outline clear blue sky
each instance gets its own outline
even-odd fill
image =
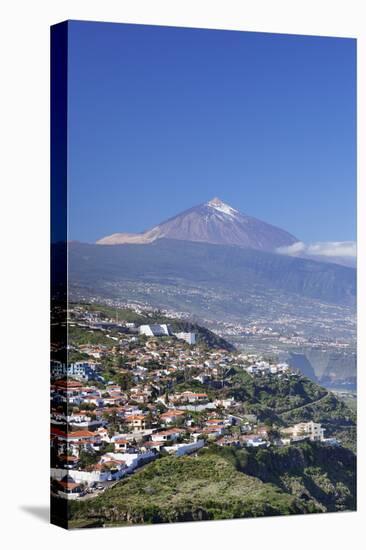
[[[314,37],[85,22],[71,22],[69,28],[69,147],[70,239],[90,242],[115,232],[139,232],[151,227],[185,209],[217,196],[243,212],[284,228],[306,242],[355,239],[356,173],[356,145],[355,141],[356,113],[356,41],[351,39]]]

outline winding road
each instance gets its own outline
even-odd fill
[[[278,414],[279,417],[282,417],[286,415],[305,408],[320,402],[330,395],[330,392],[327,392],[326,394],[314,401],[306,403],[306,404],[300,406]]]

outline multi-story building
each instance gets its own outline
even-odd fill
[[[56,378],[69,377],[81,380],[102,380],[102,378],[97,372],[100,365],[99,363],[90,362],[84,361],[69,363],[62,363],[58,361],[51,361],[51,377]]]
[[[293,441],[304,439],[309,439],[312,441],[323,441],[325,429],[320,425],[322,424],[311,421],[309,422],[302,422],[295,425],[291,427],[281,430],[283,434],[290,436]]]

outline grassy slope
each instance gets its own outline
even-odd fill
[[[79,526],[81,522],[93,523],[97,520],[103,523],[121,524],[126,523],[152,523],[263,516],[313,512],[321,510],[312,503],[306,503],[272,485],[238,471],[229,459],[216,455],[202,454],[197,457],[168,457],[160,459],[142,469],[130,478],[121,482],[94,499],[70,504],[72,522],[69,526]]]
[[[97,311],[109,318],[121,321],[134,322],[138,325],[140,324],[165,323],[171,325],[174,332],[197,332],[197,343],[204,344],[211,348],[217,348],[224,349],[228,351],[234,351],[235,347],[231,344],[208,329],[192,322],[174,319],[166,316],[158,311],[150,312],[143,314],[138,313],[128,308],[114,308],[106,305],[98,304],[86,304],[89,311]],[[70,332],[70,340],[76,334],[76,330]],[[104,337],[107,342],[109,341]]]
[[[327,390],[323,388],[304,376],[299,377],[279,378],[271,376],[257,377],[251,376],[240,368],[231,380],[228,392],[238,400],[251,403],[253,406],[258,405],[258,410],[262,408],[271,409],[275,415],[280,415],[294,409],[315,401],[323,397],[327,394]]]
[[[240,471],[255,476],[264,482],[273,484],[282,490],[290,493],[306,502],[312,502],[324,511],[354,510],[356,506],[356,458],[352,451],[341,447],[337,448],[332,448],[308,442],[287,447],[263,449],[248,449],[238,450],[214,446],[206,452],[213,453],[226,458]]]
[[[204,450],[195,457],[168,457],[159,459],[94,499],[70,503],[70,527],[105,524],[153,523],[278,515],[332,511],[355,510],[356,504],[355,457],[352,452],[342,448],[332,449],[309,443],[305,443],[296,446],[276,449],[238,450],[213,446]]]

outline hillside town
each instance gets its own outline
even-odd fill
[[[259,448],[263,447],[293,445],[304,440],[317,441],[324,445],[338,445],[336,438],[326,437],[324,426],[312,420],[284,426],[275,426],[261,420],[259,416],[250,411],[243,400],[230,394],[229,388],[236,376],[247,380],[285,380],[301,378],[301,374],[282,362],[273,362],[260,355],[229,351],[203,341],[199,333],[184,331],[169,323],[130,321],[128,317],[120,319],[81,305],[74,305],[69,312],[68,361],[64,362],[57,359],[57,349],[53,350],[51,365],[51,475],[52,494],[71,499],[91,498],[147,463],[168,455],[179,456],[195,454],[204,447],[210,445]]]

